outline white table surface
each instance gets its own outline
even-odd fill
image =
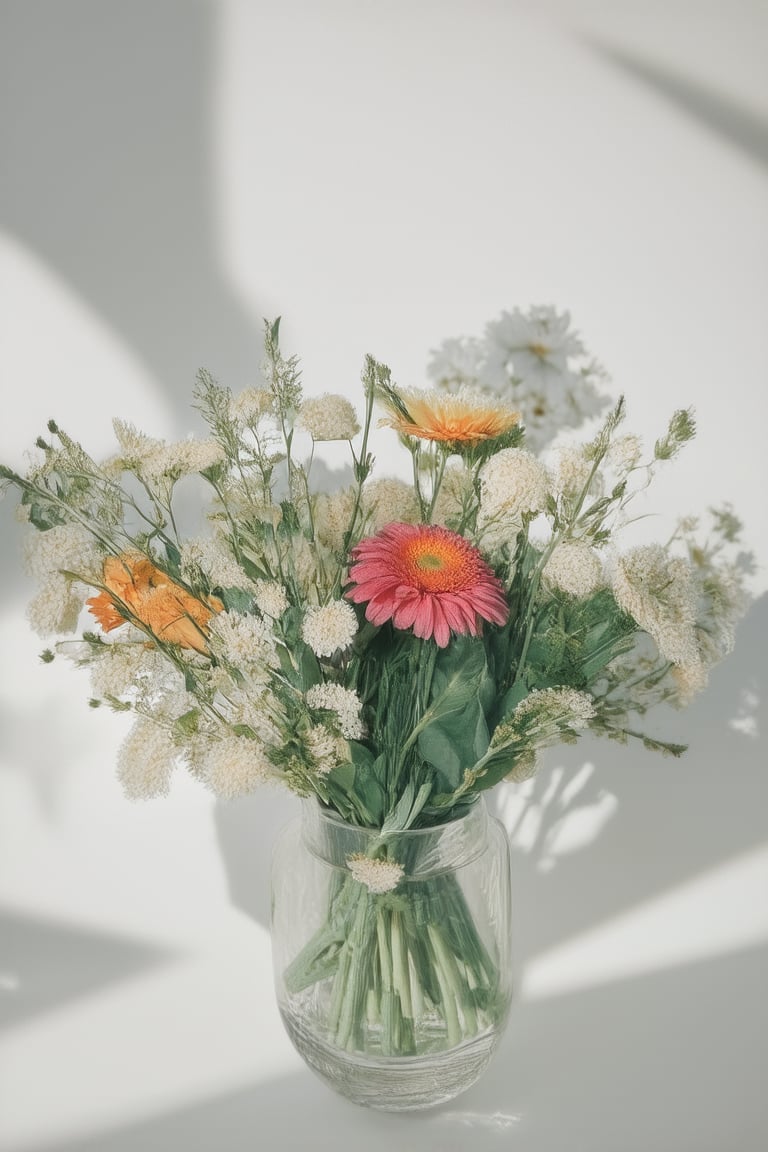
[[[0,7],[0,74],[11,98],[3,100],[2,297],[3,396],[0,459],[18,465],[49,415],[81,434],[96,453],[110,449],[109,417],[118,414],[161,436],[187,433],[189,384],[202,363],[235,388],[252,381],[262,316],[282,313],[290,349],[303,355],[307,391],[354,391],[364,351],[390,362],[399,381],[421,384],[428,350],[445,336],[476,332],[502,309],[548,301],[572,310],[577,327],[629,397],[630,425],[652,439],[674,407],[696,404],[700,436],[657,491],[668,516],[729,499],[744,517],[759,564],[754,602],[731,656],[688,712],[658,717],[658,729],[691,745],[681,762],[596,742],[552,753],[534,785],[495,796],[513,845],[517,995],[506,1038],[484,1080],[448,1106],[406,1117],[367,1112],[335,1096],[307,1071],[286,1040],[273,1000],[267,926],[269,853],[278,827],[296,811],[293,799],[271,791],[225,806],[181,776],[167,801],[130,805],[113,777],[124,720],[87,709],[87,677],[36,660],[42,645],[23,620],[31,585],[19,574],[19,528],[4,501],[0,630],[0,1147],[7,1152],[238,1152],[254,1149],[523,1149],[527,1152],[754,1152],[768,1144],[765,1098],[768,908],[766,702],[766,325],[766,6],[758,2],[358,3],[4,2]]]

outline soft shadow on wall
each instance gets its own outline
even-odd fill
[[[237,301],[220,267],[217,249],[212,127],[217,5],[196,0],[132,0],[69,0],[65,5],[53,0],[5,0],[0,41],[4,167],[2,195],[2,226],[61,273],[77,292],[125,338],[178,408],[187,409],[191,381],[201,362],[235,383],[258,365],[261,331]]]
[[[197,418],[188,403],[196,372],[204,365],[236,389],[250,383],[261,359],[261,321],[245,312],[219,262],[213,130],[217,23],[217,4],[198,0],[134,0],[129,5],[119,0],[5,0],[0,13],[0,136],[3,142],[3,177],[0,186],[0,228],[53,271],[145,367],[164,403],[170,403],[182,435]],[[7,499],[0,507],[0,573],[6,597],[26,591],[19,561],[21,534]],[[84,386],[76,364],[61,365],[62,399],[51,416],[65,417],[67,389]],[[102,407],[120,412],[108,380],[88,382]]]

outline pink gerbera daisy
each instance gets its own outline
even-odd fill
[[[413,628],[415,636],[426,639],[433,637],[439,647],[447,647],[451,633],[478,635],[484,620],[498,624],[507,621],[509,609],[501,583],[476,549],[460,535],[439,526],[417,525],[396,522],[388,525],[375,536],[363,540],[352,551],[353,564],[350,570],[351,587],[345,595],[355,603],[367,603],[366,618],[378,626],[390,619],[397,629]]]

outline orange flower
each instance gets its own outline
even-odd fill
[[[434,441],[460,443],[470,445],[499,437],[519,423],[521,414],[502,403],[490,403],[486,398],[462,393],[450,394],[437,390],[412,390],[398,392],[397,397],[402,403],[395,403],[393,397],[386,396],[391,417],[383,422],[400,433]]]
[[[213,596],[205,603],[193,596],[158,568],[144,554],[133,552],[105,558],[103,574],[105,589],[87,601],[87,605],[106,633],[131,620],[162,641],[207,653],[205,638],[208,623],[213,613],[223,610],[222,602]]]

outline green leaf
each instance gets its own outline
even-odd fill
[[[257,739],[255,731],[248,724],[236,724],[231,727],[234,734],[243,738],[255,740]]]
[[[385,834],[403,829],[415,797],[415,786],[412,778],[409,778],[396,806],[387,816],[382,827],[382,833]]]
[[[349,741],[352,762],[354,766],[354,778],[355,792],[354,803],[356,808],[370,826],[380,827],[383,821],[386,807],[386,796],[385,791],[378,777],[383,768],[382,757],[375,760],[369,749],[356,741]]]
[[[299,672],[301,680],[300,687],[303,692],[322,681],[322,672],[316,656],[312,650],[308,645],[302,645],[299,657]]]
[[[180,570],[180,565],[181,557],[178,548],[169,540],[165,540],[165,549],[168,562],[172,569],[176,575]]]
[[[503,719],[512,713],[517,706],[529,693],[529,688],[524,679],[520,679],[505,695],[502,701],[499,714],[499,720]]]
[[[441,788],[451,792],[458,787],[463,775],[462,760],[449,735],[443,726],[436,724],[430,726],[419,735],[418,750],[423,759],[436,770],[436,780]]]
[[[418,752],[435,770],[437,788],[453,791],[458,787],[467,768],[471,768],[487,751],[489,740],[486,712],[492,705],[495,692],[493,680],[487,667],[485,649],[480,641],[461,640],[441,653],[436,663],[432,686],[432,699],[427,713],[428,721],[418,737]]]
[[[174,733],[182,737],[186,737],[196,734],[199,728],[199,723],[201,715],[201,711],[197,708],[193,708],[176,719],[174,726]]]
[[[338,791],[346,795],[352,792],[354,786],[355,776],[355,765],[350,761],[346,761],[335,766],[326,778],[329,785],[334,791]]]
[[[253,603],[252,596],[241,589],[235,588],[216,588],[216,594],[223,602],[227,611],[245,615],[249,614],[252,610]]]

